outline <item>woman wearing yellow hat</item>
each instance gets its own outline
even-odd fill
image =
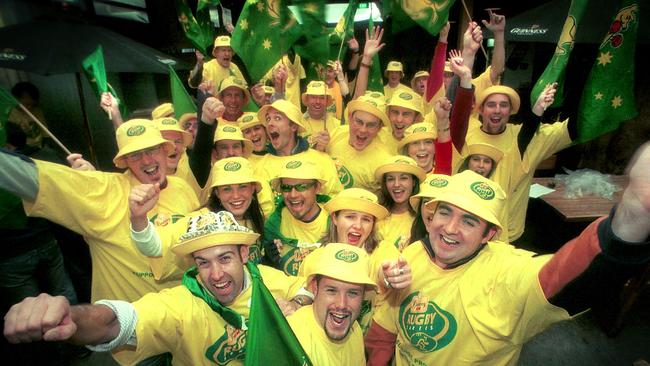
[[[414,159],[399,155],[391,157],[382,165],[375,170],[375,179],[381,183],[381,193],[378,201],[389,210],[390,214],[387,218],[378,223],[378,233],[381,238],[394,244],[400,251],[410,243],[410,229],[417,213],[409,204],[409,198],[419,192],[419,183],[425,180],[426,174],[424,170],[418,166]]]
[[[497,165],[503,156],[503,152],[491,144],[478,142],[477,143],[469,144],[468,149],[470,155],[464,160],[459,169],[459,173],[465,170],[471,170],[483,176],[484,177],[492,179],[492,175],[495,170]]]

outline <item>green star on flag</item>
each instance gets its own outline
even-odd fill
[[[634,118],[638,113],[635,106],[634,87],[634,58],[639,15],[639,7],[635,0],[624,0],[622,6],[618,11],[611,24],[608,32],[599,48],[598,55],[589,75],[584,89],[578,112],[578,142],[585,142],[612,131],[618,128],[622,122]]]

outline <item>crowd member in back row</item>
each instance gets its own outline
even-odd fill
[[[302,95],[302,102],[307,107],[307,111],[303,114],[301,123],[306,130],[300,135],[308,140],[310,146],[320,151],[325,151],[328,143],[330,133],[336,129],[341,124],[340,120],[336,118],[334,113],[328,113],[328,107],[334,103],[332,96],[330,95],[326,84],[322,81],[311,81]]]
[[[211,85],[210,89],[214,88],[218,88],[222,80],[229,76],[234,76],[242,80],[244,79],[242,74],[237,65],[232,62],[234,52],[231,46],[231,40],[229,36],[222,35],[215,38],[212,53],[213,59],[205,63],[203,58],[206,56],[195,50],[197,62],[195,66],[190,72],[188,81],[188,85],[193,88],[198,88],[201,83],[208,81]]]
[[[391,99],[394,93],[402,89],[406,89],[412,92],[410,88],[400,82],[404,76],[403,66],[401,62],[397,61],[390,61],[387,66],[384,72],[384,76],[387,78],[388,82],[384,87],[384,94],[387,100]],[[363,66],[363,59],[362,64]]]

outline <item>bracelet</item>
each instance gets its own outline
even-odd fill
[[[442,129],[437,129],[438,132],[445,132],[450,130],[450,128],[448,125],[446,128]]]
[[[386,288],[391,289],[393,288],[391,284],[387,279],[384,275],[384,277],[383,280],[386,287]]]
[[[300,298],[296,296],[296,297],[293,298],[289,301],[292,301],[296,303],[297,304],[302,307],[303,306],[305,305],[305,302]]]
[[[367,64],[362,62],[359,64],[363,67],[369,68],[373,65],[371,64]]]
[[[358,50],[353,50],[352,53],[355,54],[360,54],[360,49],[356,49]]]

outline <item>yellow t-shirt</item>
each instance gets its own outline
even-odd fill
[[[138,317],[136,328],[137,346],[120,348],[113,352],[116,359],[122,362],[132,364],[147,357],[167,352],[172,352],[174,365],[244,365],[246,338],[246,331],[233,327],[226,322],[202,299],[192,295],[186,287],[178,286],[160,292],[147,295],[133,303]],[[275,298],[291,299],[302,286],[303,278],[285,276],[282,272],[266,266],[258,266],[265,285]],[[252,289],[250,276],[246,270],[247,281],[248,285],[229,307],[246,318],[249,318]]]
[[[331,112],[334,113],[336,118],[340,120],[343,112],[343,97],[341,92],[340,85],[335,79],[332,83],[332,87],[328,87],[328,91],[332,97],[334,101],[331,105],[327,107],[327,112]]]
[[[412,225],[415,218],[409,211],[402,213],[392,213],[384,219],[377,222],[377,233],[379,238],[392,244],[400,251],[410,244],[410,234]]]
[[[329,229],[328,214],[326,210],[322,208],[318,216],[311,222],[305,222],[295,219],[286,207],[282,209],[281,216],[280,233],[288,238],[293,238],[298,240],[298,247],[291,246],[287,243],[283,243],[283,247],[280,251],[280,265],[282,270],[289,275],[296,276],[303,260],[307,255],[320,246],[320,239],[326,235]]]
[[[386,149],[393,155],[401,155],[401,150],[400,152],[398,148],[399,140],[396,139],[392,133],[390,126],[389,128],[382,128],[377,136]]]
[[[312,141],[311,136],[320,131],[327,129],[330,135],[332,134],[335,129],[341,125],[340,120],[336,118],[333,114],[329,113],[326,114],[327,119],[326,122],[322,119],[312,119],[307,112],[302,116],[302,124],[305,128],[307,130],[300,135],[306,138],[312,147]]]
[[[363,334],[357,322],[354,322],[345,338],[339,341],[333,341],[329,339],[324,330],[322,325],[317,322],[312,304],[302,307],[287,318],[288,322],[313,365],[361,366],[366,364],[364,351]]]
[[[180,159],[178,163],[177,169],[174,176],[178,177],[184,180],[194,191],[198,198],[201,194],[201,188],[198,183],[189,165],[189,160],[186,152],[183,152]]]
[[[103,299],[114,299],[133,301],[147,293],[178,285],[178,281],[156,281],[151,271],[146,257],[142,256],[131,242],[128,197],[132,186],[140,184],[138,180],[128,172],[122,174],[114,173],[78,171],[61,165],[35,160],[38,171],[39,191],[35,202],[24,201],[25,210],[29,215],[48,219],[84,236],[89,246],[92,263],[92,301]],[[149,219],[158,227],[169,225],[198,207],[198,200],[190,187],[181,178],[168,177],[168,186],[161,191],[157,205],[148,214]]]
[[[287,55],[283,55],[281,59],[268,71],[262,79],[265,80],[272,80],[272,71],[281,64],[284,64],[287,71],[287,79],[285,83],[285,99],[291,102],[299,108],[301,108],[301,103],[300,80],[306,77],[305,71],[302,65],[300,56],[297,53],[294,58],[294,62],[292,63]]]
[[[294,155],[286,156],[278,156],[271,154],[267,154],[256,164],[254,172],[260,179],[270,183],[282,169],[287,162],[296,159],[302,159],[320,167],[320,172],[322,176],[327,182],[319,193],[325,195],[334,196],[343,190],[335,162],[325,153],[310,148],[305,151]]]
[[[216,59],[213,59],[203,64],[202,81],[212,80],[214,90],[213,95],[216,95],[222,80],[229,76],[235,76],[242,80],[246,80],[237,65],[232,61],[229,68],[224,68],[218,63]]]
[[[374,175],[376,168],[391,156],[390,152],[384,147],[377,137],[362,151],[358,151],[349,145],[349,125],[344,125],[337,128],[332,135],[328,147],[328,153],[335,161],[338,168],[338,172],[341,182],[345,188],[355,187],[364,189],[374,192],[378,192],[380,188],[380,183],[376,181]]]
[[[389,84],[384,85],[384,95],[387,101],[388,101],[397,90],[407,89],[412,92],[414,93],[412,89],[409,87],[405,85],[400,83],[395,87],[394,88],[389,86]]]
[[[474,259],[453,269],[443,270],[432,262],[421,241],[417,241],[401,252],[411,267],[413,281],[410,287],[399,292],[380,306],[372,319],[385,329],[397,335],[395,354],[395,365],[515,365],[523,344],[550,324],[570,318],[566,311],[551,304],[546,300],[538,279],[538,272],[551,256],[532,257],[533,253],[515,248],[500,242],[490,242]]]
[[[261,155],[255,154],[257,153],[252,153],[247,159],[251,164],[251,166],[254,170],[258,162],[262,160],[264,156],[268,154],[269,153],[265,153]]]

